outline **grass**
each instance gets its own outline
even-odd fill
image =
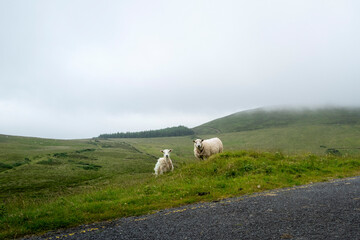
[[[54,193],[53,197],[20,196],[13,198],[5,204],[0,204],[0,238],[11,238],[33,233],[39,233],[54,229],[74,226],[79,224],[116,218],[146,214],[161,209],[202,201],[210,201],[272,189],[299,185],[312,182],[325,181],[332,178],[341,178],[360,174],[360,156],[320,156],[309,154],[287,156],[278,152],[273,153],[252,151],[234,151],[220,154],[202,162],[195,162],[182,165],[173,172],[156,178],[150,173],[146,173],[131,175],[132,179],[125,184],[121,184],[120,179],[113,178],[114,183],[82,189],[70,194]]]
[[[102,141],[94,145],[95,141],[83,140],[64,142],[59,147],[57,140],[46,140],[49,144],[40,148],[34,143],[35,147],[23,153],[21,149],[23,145],[13,142],[20,150],[13,150],[6,148],[1,149],[2,154],[14,155],[18,157],[4,163],[14,167],[2,169],[0,173],[0,200],[5,201],[13,196],[17,196],[26,198],[35,196],[45,198],[50,197],[54,194],[61,194],[81,191],[85,188],[106,184],[115,177],[119,182],[126,181],[127,175],[131,175],[151,172],[156,161],[156,157],[139,151],[127,143],[121,142]],[[23,142],[27,140],[28,145],[32,144],[33,139],[27,139],[19,138],[19,142]],[[13,163],[24,162],[15,167]],[[51,146],[52,141],[55,146]],[[23,159],[29,159],[25,161]]]
[[[278,151],[284,152],[286,154],[301,154],[310,152],[319,155],[324,155],[329,148],[338,149],[343,155],[350,154],[360,154],[360,138],[358,137],[360,134],[360,125],[351,126],[347,125],[307,125],[305,126],[295,126],[275,127],[250,131],[246,131],[234,133],[225,133],[216,135],[223,140],[224,145],[227,150],[250,149],[255,150]],[[206,137],[212,135],[203,135]]]
[[[238,196],[255,192],[304,184],[311,182],[326,181],[333,178],[341,178],[360,174],[360,125],[357,117],[357,109],[339,115],[339,111],[323,111],[319,116],[308,112],[306,116],[299,119],[298,112],[291,115],[276,115],[265,116],[261,111],[256,117],[250,116],[240,121],[235,114],[210,124],[208,128],[195,128],[197,134],[192,136],[140,139],[102,139],[64,140],[19,137],[0,135],[0,238],[14,238],[82,224],[116,218],[146,214],[161,209],[202,201],[211,201],[233,196]],[[218,136],[223,141],[226,152],[199,163],[193,156],[193,138],[208,138]],[[152,174],[157,158],[161,156],[160,149],[173,148],[171,157],[175,166],[174,172],[155,178]]]
[[[280,151],[286,154],[301,154],[310,152],[318,155],[322,155],[326,154],[328,148],[338,149],[343,154],[360,154],[360,125],[351,126],[349,125],[309,125],[301,126],[294,126],[274,127],[248,131],[211,134],[201,134],[192,136],[182,137],[143,139],[128,139],[124,140],[144,152],[148,152],[157,157],[160,149],[169,148],[173,148],[172,158],[178,163],[193,160],[193,149],[192,140],[198,138],[209,138],[217,136],[223,141],[224,149],[234,151],[243,149],[247,150],[272,151]]]

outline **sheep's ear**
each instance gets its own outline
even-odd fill
[[[192,141],[195,143],[195,140]]]
[[[172,152],[172,149],[169,149],[169,152]]]
[[[159,151],[163,153],[163,150],[161,150]]]
[[[201,139],[201,142],[205,141],[203,140],[205,139]]]

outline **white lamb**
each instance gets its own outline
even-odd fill
[[[159,158],[156,164],[154,169],[155,173],[156,177],[157,176],[164,173],[174,169],[172,161],[170,158],[170,152],[173,150],[171,149],[165,149],[160,151],[165,155],[161,158]]]
[[[223,145],[220,139],[216,137],[216,138],[207,139],[205,140],[201,139],[197,139],[193,141],[194,143],[194,153],[195,157],[201,160],[206,159],[212,155],[214,154],[221,153],[223,150]]]

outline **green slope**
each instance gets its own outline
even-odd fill
[[[0,238],[5,236],[11,238],[27,234],[119,217],[143,214],[153,210],[204,200],[212,200],[228,196],[250,193],[252,188],[258,191],[257,185],[273,188],[336,177],[357,175],[359,171],[360,143],[360,108],[324,108],[316,110],[268,110],[260,109],[237,113],[202,125],[193,129],[197,134],[192,136],[154,138],[59,140],[0,135]],[[217,135],[224,143],[225,153],[209,161],[198,162],[193,155],[193,139],[199,137],[209,138]],[[175,172],[156,178],[152,175],[154,166],[161,154],[159,150],[165,148],[173,149],[171,157],[175,166]],[[261,173],[266,176],[257,177],[249,186],[250,191],[245,190],[251,170],[255,174]],[[293,176],[283,176],[278,166],[268,166],[264,163],[275,164],[274,159]],[[335,148],[340,151],[340,155],[324,155],[329,148]],[[304,173],[308,170],[317,170],[311,173],[320,179],[307,178]],[[298,159],[300,165],[303,160],[305,165],[294,166],[294,159]],[[300,177],[305,177],[304,181],[298,181]],[[328,169],[330,162],[335,165]],[[240,186],[244,192],[238,193]],[[272,176],[277,171],[280,175]],[[315,163],[322,167],[314,167]]]
[[[332,108],[310,109],[299,109],[295,110],[287,109],[276,109],[270,110],[262,108],[258,109],[240,112],[221,118],[206,123],[194,128],[195,133],[199,135],[224,133],[235,132],[239,132],[262,129],[281,127],[298,126],[321,125],[352,125],[350,126],[360,125],[360,108]]]

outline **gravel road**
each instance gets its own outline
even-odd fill
[[[49,233],[40,237],[26,238],[27,239],[133,239],[260,239],[328,239],[360,239],[360,176],[323,183],[319,183],[297,187],[271,191],[235,198],[228,199],[217,202],[194,204],[179,208],[160,211],[154,214],[138,217],[124,218],[113,221],[81,226],[77,228],[56,232]]]

